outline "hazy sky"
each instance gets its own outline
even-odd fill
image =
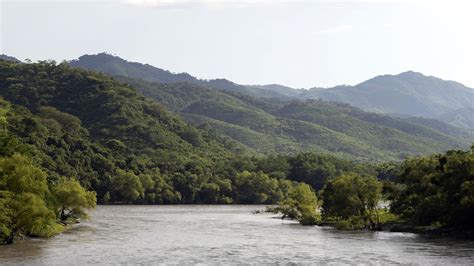
[[[175,72],[187,72],[200,78],[227,78],[237,83],[248,84],[278,83],[295,87],[331,86],[341,84],[355,84],[379,74],[395,74],[408,70],[413,70],[447,79],[456,80],[474,88],[474,1],[470,0],[325,0],[303,1],[277,0],[248,0],[240,1],[218,0],[145,0],[89,1],[17,1],[0,0],[0,52],[22,59],[54,59],[58,61],[73,59],[85,54],[104,52],[115,54],[128,60],[148,63]]]

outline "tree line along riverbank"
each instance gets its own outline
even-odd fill
[[[342,229],[376,228],[393,221],[420,226],[436,226],[444,228],[470,228],[473,212],[473,151],[455,151],[429,156],[409,158],[402,162],[367,161],[316,152],[264,155],[248,154],[229,138],[221,136],[208,127],[191,125],[153,100],[147,98],[131,87],[99,73],[71,68],[65,63],[41,62],[32,65],[0,61],[0,188],[0,240],[9,243],[22,236],[35,236],[48,237],[60,232],[68,224],[86,218],[86,210],[98,204],[280,204],[281,211],[287,216],[298,220],[303,224],[331,223]],[[378,209],[377,204],[381,199],[389,199],[392,203],[388,209]]]

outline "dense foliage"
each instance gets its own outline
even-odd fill
[[[285,197],[293,181],[306,182],[318,189],[329,179],[347,170],[356,171],[357,164],[331,156],[308,153],[292,156],[253,157],[243,153],[239,145],[214,133],[207,128],[196,128],[170,113],[158,104],[142,96],[132,88],[96,73],[71,68],[64,64],[57,65],[52,62],[42,62],[35,64],[20,64],[9,62],[0,62],[0,93],[7,101],[2,102],[10,107],[4,113],[5,126],[18,143],[17,147],[13,147],[13,143],[3,143],[3,150],[19,151],[24,146],[24,153],[33,158],[34,162],[46,172],[49,183],[72,182],[63,180],[62,176],[75,178],[87,189],[96,191],[99,203],[125,203],[162,204],[191,203],[276,203]],[[74,206],[67,206],[65,218]]]
[[[320,218],[318,211],[320,204],[313,190],[308,184],[301,183],[289,189],[288,195],[285,199],[280,202],[277,210],[283,214],[283,218],[289,218],[298,220],[302,225],[314,225]]]
[[[15,154],[9,157],[4,157],[0,158],[0,174],[2,178],[0,185],[0,241],[9,243],[13,242],[17,235],[22,234],[27,235],[48,236],[54,234],[60,229],[56,223],[56,217],[53,210],[48,207],[46,201],[48,190],[46,175],[42,170],[35,166],[25,157],[18,154]]]
[[[9,121],[7,117],[11,112],[11,105],[4,100],[0,100],[0,219],[0,242],[11,243],[19,236],[38,236],[47,237],[62,231],[62,226],[80,219],[88,218],[84,209],[94,208],[96,203],[96,193],[85,190],[74,177],[69,179],[65,177],[61,177],[57,180],[39,167],[27,155],[33,153],[30,146],[21,142],[19,138],[8,131]]]
[[[408,221],[417,225],[439,225],[449,227],[474,229],[474,209],[474,146],[468,151],[450,151],[444,154],[435,155],[427,157],[413,158],[406,160],[403,164],[401,172],[397,180],[395,180],[401,184],[395,192],[394,199],[391,205],[392,211]]]
[[[377,214],[377,210],[381,196],[382,186],[380,182],[375,177],[362,176],[352,173],[346,173],[328,182],[321,194],[323,203],[322,207],[324,219],[334,219],[338,220],[339,226],[352,229],[357,228],[374,228],[378,223]]]
[[[56,65],[50,61],[37,64],[18,64],[7,62],[0,62],[0,94],[13,103],[12,109],[6,116],[9,131],[27,145],[29,152],[48,173],[51,181],[58,180],[60,176],[74,176],[85,186],[96,191],[100,201],[132,203],[139,202],[161,203],[196,202],[197,191],[206,183],[211,183],[224,169],[214,166],[219,162],[224,162],[232,158],[234,152],[232,142],[191,126],[170,114],[157,104],[146,99],[134,90],[95,73],[71,69],[66,65]]]

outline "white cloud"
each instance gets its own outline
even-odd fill
[[[253,5],[266,4],[283,3],[289,1],[281,0],[125,0],[124,3],[137,6],[165,7],[168,6],[193,5],[233,5],[242,6]]]
[[[164,6],[183,5],[190,4],[213,5],[229,4],[240,5],[250,5],[267,4],[290,3],[346,3],[370,3],[374,4],[395,3],[399,2],[422,1],[429,1],[427,0],[123,0],[124,3],[139,6]],[[430,0],[435,1],[437,0]]]
[[[138,6],[148,6],[155,7],[185,5],[243,5],[247,6],[252,5],[259,5],[266,4],[264,5],[287,3],[285,4],[298,3],[325,3],[329,4],[334,3],[373,3],[380,4],[387,3],[398,2],[417,1],[415,0],[123,0],[124,3],[133,5]],[[424,0],[417,0],[422,1]]]
[[[334,27],[321,30],[313,32],[313,34],[333,34],[338,33],[349,32],[353,30],[355,28],[351,25],[347,24],[343,25],[339,25]]]
[[[463,6],[472,4],[472,0],[452,0],[448,1],[444,0],[118,0],[124,3],[130,5],[146,7],[161,7],[184,6],[188,5],[221,6],[243,6],[266,5],[282,4],[301,3],[306,3],[310,4],[312,3],[335,4],[347,3],[358,4],[373,5],[396,4],[407,4],[414,5],[412,4],[432,5],[434,4],[446,6]],[[19,1],[36,1],[34,0],[16,0]],[[114,0],[101,0],[104,1],[116,1]],[[78,0],[81,1],[92,1],[90,0]],[[35,0],[38,1],[46,1],[44,0]],[[71,1],[79,1],[77,0],[68,0]],[[55,0],[57,1],[63,1],[65,0]],[[54,0],[48,0],[51,1],[56,1]]]

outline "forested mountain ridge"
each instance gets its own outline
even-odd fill
[[[273,204],[281,200],[296,181],[305,181],[320,189],[325,180],[350,169],[358,172],[373,171],[370,166],[360,168],[353,162],[327,155],[310,153],[291,156],[252,157],[245,147],[227,137],[217,134],[205,126],[198,128],[187,123],[155,101],[147,98],[131,87],[96,72],[72,68],[64,63],[58,65],[50,61],[22,64],[0,60],[0,121],[3,127],[0,136],[0,158],[8,162],[15,161],[18,154],[31,158],[34,166],[45,172],[48,184],[55,184],[65,177],[79,181],[85,188],[96,191],[98,203],[170,204],[189,203],[246,203]],[[308,167],[320,169],[316,172],[309,171]],[[0,193],[4,186],[0,181]]]
[[[474,90],[454,81],[447,81],[434,77],[411,71],[406,72],[396,75],[384,75],[373,78],[354,86],[338,86],[330,88],[296,89],[278,84],[260,85],[240,85],[224,79],[200,80],[186,73],[175,74],[152,66],[129,62],[119,57],[103,53],[95,55],[85,55],[76,60],[70,62],[71,66],[99,71],[114,76],[121,76],[153,82],[167,83],[178,82],[188,82],[202,85],[230,92],[247,94],[254,97],[275,98],[282,100],[301,99],[321,99],[329,101],[343,102],[367,111],[387,114],[398,117],[421,117],[441,120],[454,126],[469,129],[474,129],[474,116],[472,112],[474,97]]]
[[[12,107],[7,116],[7,123],[10,134],[9,139],[13,138],[26,145],[27,153],[35,158],[39,165],[50,173],[50,178],[56,179],[63,175],[79,179],[84,185],[97,191],[100,202],[134,202],[138,201],[162,203],[197,202],[197,193],[203,184],[217,180],[227,187],[231,182],[224,178],[225,166],[220,168],[216,165],[226,165],[240,151],[233,141],[214,135],[206,130],[195,128],[167,111],[157,103],[144,97],[133,89],[94,72],[73,69],[64,64],[57,65],[46,62],[35,64],[19,64],[0,60],[0,96],[11,102]],[[16,148],[7,148],[10,142],[4,142],[2,151],[17,150]],[[215,197],[231,197],[223,195]],[[190,189],[190,182],[194,182]]]
[[[474,114],[470,111],[470,115],[462,115],[466,110],[472,110],[474,102],[474,89],[465,86],[457,82],[444,80],[431,76],[426,76],[420,73],[409,71],[394,75],[388,75],[378,76],[354,86],[339,86],[332,88],[325,89],[317,88],[303,91],[298,97],[309,99],[314,99],[319,98],[332,101],[344,102],[365,110],[402,116],[418,116],[428,118],[433,118],[450,123],[454,125],[469,128],[474,124]],[[457,115],[455,114],[460,113],[463,117],[464,122],[453,122],[452,117]]]
[[[205,127],[217,134],[227,136],[227,142],[236,150],[244,151],[248,154],[295,154],[301,151],[307,151],[329,153],[350,159],[365,160],[397,160],[411,154],[426,154],[456,148],[466,148],[472,141],[472,134],[450,127],[434,127],[427,122],[421,125],[411,121],[365,112],[347,105],[320,101],[304,101],[287,98],[256,97],[254,93],[238,90],[215,89],[207,83],[195,85],[191,82],[183,83],[172,83],[170,78],[164,83],[154,83],[128,77],[116,76],[121,81],[126,82],[139,89],[144,95],[161,103],[195,125]],[[190,131],[182,134],[176,142],[167,131],[157,128],[155,133],[146,132],[139,138],[130,140],[135,148],[149,149],[167,147],[174,148],[189,145],[181,136],[190,142],[201,143],[203,137],[196,137],[193,128],[183,123],[170,122],[165,117],[164,124],[178,125],[175,131]],[[127,145],[129,136],[143,131],[143,125],[128,128],[124,133],[121,124],[122,120],[109,119],[94,121],[92,113],[84,111],[83,118],[79,117],[92,136],[97,139],[123,138],[122,142]],[[54,107],[77,116],[80,109],[87,106],[87,110],[95,110],[98,106],[91,106],[89,102],[83,103],[67,98],[53,103]],[[127,107],[126,101],[134,98],[127,95],[110,101],[120,103],[121,107],[105,112],[117,112],[128,115],[127,111],[152,112],[146,108]],[[99,58],[99,62],[118,60],[120,66],[130,66],[125,60],[105,54],[96,56],[88,56],[87,62],[92,62]],[[134,67],[156,70],[153,66],[131,63]],[[265,90],[278,89],[284,92],[289,88],[270,85]],[[175,75],[165,70],[160,73],[168,78]],[[178,75],[186,80],[197,80],[186,74]],[[159,135],[159,144],[148,143]],[[135,123],[140,119],[128,118],[127,123]],[[102,123],[108,123],[109,129],[99,128]],[[16,95],[10,99],[17,101],[24,95]],[[136,76],[136,72],[128,71],[127,76]],[[77,94],[73,96],[79,99],[84,96]],[[114,113],[112,118],[121,117]],[[21,102],[22,106],[29,104]],[[66,104],[67,100],[73,104]]]
[[[427,125],[418,125],[405,120],[363,111],[345,104],[311,100],[305,101],[296,100],[288,101],[261,97],[257,98],[243,94],[219,90],[189,83],[162,84],[148,82],[121,77],[116,78],[139,89],[143,94],[160,102],[172,110],[178,112],[187,120],[195,125],[207,124],[221,133],[243,144],[256,152],[265,154],[280,153],[295,153],[299,151],[313,151],[330,153],[349,158],[362,160],[399,159],[407,155],[433,152],[451,147],[468,147],[472,139],[472,135],[456,128],[447,126],[453,130],[442,132]]]
[[[92,70],[114,76],[120,76],[143,80],[151,82],[167,83],[184,82],[188,82],[228,91],[244,93],[259,97],[286,97],[284,93],[277,92],[273,89],[256,86],[248,86],[237,84],[225,79],[215,79],[207,80],[199,79],[186,73],[173,73],[150,65],[127,61],[119,57],[104,53],[102,53],[95,55],[84,55],[75,60],[70,61],[69,64],[74,67]]]

